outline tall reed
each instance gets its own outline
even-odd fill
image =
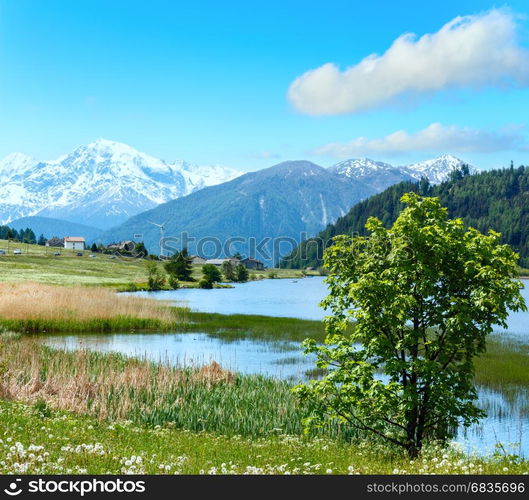
[[[105,354],[87,351],[66,351],[47,348],[35,339],[24,337],[18,340],[0,340],[0,365],[2,369],[0,390],[4,398],[29,402],[44,400],[53,407],[91,415],[104,420],[128,419],[145,426],[168,425],[195,431],[208,431],[231,435],[261,436],[279,433],[301,434],[301,420],[305,417],[305,410],[299,407],[291,392],[289,383],[258,376],[237,375],[223,369],[215,363],[199,368],[178,368],[163,362],[155,363],[146,360],[130,358],[115,354]],[[339,434],[338,429],[334,428],[329,431],[333,436]]]
[[[105,330],[104,326],[115,321],[116,327],[136,324],[139,327],[159,326],[163,324],[172,324],[183,319],[184,309],[169,308],[165,302],[125,295],[117,294],[111,290],[103,288],[93,288],[74,286],[62,287],[37,283],[0,283],[0,322],[9,327],[19,326],[30,331],[41,331],[46,328],[59,330],[64,329],[80,330],[84,324],[88,330]]]

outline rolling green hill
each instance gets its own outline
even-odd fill
[[[473,175],[464,175],[458,172],[448,181],[433,187],[425,182],[416,183],[404,182],[390,187],[384,191],[353,206],[347,214],[328,226],[315,237],[302,242],[296,250],[281,262],[282,268],[301,268],[310,266],[317,267],[322,265],[323,249],[330,244],[333,237],[340,234],[365,234],[365,224],[369,216],[376,216],[387,226],[392,224],[403,207],[400,201],[402,194],[411,191],[418,192],[423,195],[439,197],[443,205],[447,207],[450,217],[461,217],[467,225],[474,227],[483,232],[493,229],[501,233],[503,241],[511,245],[520,255],[520,266],[529,268],[529,167],[520,166],[483,172]]]

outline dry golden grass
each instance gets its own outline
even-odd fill
[[[235,375],[214,362],[199,369],[186,370],[159,363],[155,364],[146,360],[136,359],[126,359],[120,356],[104,355],[84,350],[69,352],[45,349],[39,341],[31,338],[12,339],[0,336],[0,398],[30,402],[43,400],[55,408],[80,413],[88,413],[102,419],[127,419],[132,411],[141,409],[147,402],[144,398],[149,394],[146,410],[165,405],[166,397],[178,388],[186,387],[190,388],[200,386],[207,390],[219,384],[234,385]]]
[[[80,321],[126,317],[152,319],[164,322],[175,322],[175,311],[168,307],[166,303],[150,299],[117,294],[111,290],[103,288],[71,287],[62,287],[38,283],[24,282],[22,283],[0,283],[0,318],[10,320],[50,320],[61,321],[76,320]]]

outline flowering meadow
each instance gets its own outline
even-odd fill
[[[0,401],[0,474],[278,474],[470,474],[529,474],[529,462],[501,453],[486,458],[465,455],[453,447],[446,449],[430,447],[415,461],[364,441],[348,444],[325,439],[283,435],[265,438],[231,437],[202,432],[198,433],[175,429],[171,425],[148,428],[134,424],[129,421],[104,422],[88,417],[50,409],[42,403],[31,405],[18,402]]]

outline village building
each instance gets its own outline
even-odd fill
[[[135,243],[130,240],[126,240],[116,243],[109,244],[106,248],[109,250],[118,251],[125,251],[129,252],[133,251],[135,247]]]
[[[201,265],[206,263],[206,259],[203,258],[197,255],[191,255],[190,257],[192,260],[192,264],[197,265]]]
[[[256,259],[250,258],[245,258],[241,260],[241,262],[247,269],[258,270],[264,270],[264,263]]]
[[[46,242],[45,246],[48,247],[64,247],[64,239],[56,237],[49,238]]]
[[[204,264],[211,264],[220,267],[226,262],[230,261],[234,266],[236,266],[241,262],[239,258],[229,257],[231,258],[210,259],[206,260]]]
[[[84,237],[73,237],[69,236],[64,238],[64,245],[65,249],[77,250],[81,250],[81,251],[85,249],[85,241]]]

